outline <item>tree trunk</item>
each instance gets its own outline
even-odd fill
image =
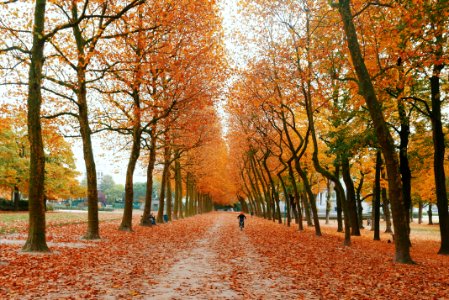
[[[312,227],[315,225],[313,225],[311,213],[309,201],[307,199],[307,195],[305,191],[304,190],[301,194],[301,199],[304,212],[306,218],[306,222],[308,227]]]
[[[263,202],[266,203],[266,215],[269,220],[274,220],[272,213],[272,208],[271,201],[272,201],[271,197],[269,193],[269,189],[267,186],[266,179],[261,174],[259,170],[256,166],[256,162],[253,154],[252,153],[250,157],[253,170],[254,175],[255,173],[255,179],[256,177],[262,187],[263,195],[264,195],[263,199]]]
[[[320,236],[322,235],[321,232],[316,205],[316,201],[310,185],[309,182],[307,175],[298,162],[295,165],[298,173],[301,177],[302,181],[304,185],[305,193],[308,199],[312,212],[313,219],[315,230],[315,235]]]
[[[344,201],[344,193],[343,193],[338,189],[336,189],[336,199],[337,219],[337,232],[343,232],[343,226],[342,207],[342,201]],[[338,180],[340,177],[340,164],[336,162],[335,167],[335,176]],[[333,183],[337,184],[335,181]]]
[[[325,224],[329,224],[330,213],[331,209],[331,182],[328,178],[327,182],[327,186],[326,203],[325,220]]]
[[[241,173],[242,180],[243,182],[243,186],[245,190],[251,205],[251,208],[254,214],[258,216],[261,216],[261,210],[258,202],[256,198],[257,198],[251,191],[248,187],[247,183],[246,182],[244,174],[244,170],[242,170]]]
[[[249,182],[253,191],[256,196],[258,200],[258,204],[262,213],[263,218],[267,218],[267,214],[265,208],[264,202],[258,183],[252,163],[250,158],[250,165],[251,169],[247,171],[248,173]],[[251,175],[251,170],[254,175],[254,180],[252,180]]]
[[[268,180],[271,187],[272,193],[271,202],[273,202],[273,222],[277,219],[279,224],[282,224],[282,220],[281,215],[279,201],[280,203],[279,195],[272,176],[267,164],[267,160],[269,156],[270,152],[271,151],[267,151],[264,155],[264,159],[262,160],[262,164],[267,174]]]
[[[174,173],[175,181],[175,196],[174,211],[173,215],[175,219],[183,218],[182,213],[182,184],[181,169],[181,165],[179,161],[179,157],[178,153],[175,153],[176,160],[175,161],[175,175]]]
[[[375,178],[375,187],[373,195],[373,204],[374,218],[373,222],[374,230],[374,240],[380,240],[380,204],[381,190],[380,186],[381,168],[382,162],[381,151],[379,150],[378,149],[376,157]]]
[[[433,74],[430,79],[431,89],[432,113],[431,115],[434,150],[434,172],[437,204],[439,219],[440,234],[441,242],[438,254],[449,255],[449,222],[448,203],[444,165],[445,159],[445,143],[442,120],[440,93],[440,73],[444,66],[443,64],[439,65],[435,65],[433,69]]]
[[[368,71],[365,64],[358,39],[353,17],[350,6],[350,0],[339,0],[338,10],[341,16],[349,50],[352,60],[353,65],[357,75],[359,87],[359,91],[364,98],[371,116],[375,129],[377,139],[382,149],[387,168],[389,187],[389,196],[392,207],[392,213],[394,222],[395,242],[395,261],[402,263],[414,263],[410,255],[410,241],[408,233],[408,222],[402,200],[402,184],[399,171],[399,163],[393,139],[386,123],[384,116]]]
[[[13,198],[14,210],[17,211],[19,210],[20,195],[20,193],[19,189],[17,185],[15,185],[13,189]]]
[[[80,125],[80,130],[83,146],[83,151],[87,177],[87,186],[88,218],[87,231],[84,237],[86,239],[100,239],[99,230],[97,176],[96,167],[93,153],[91,136],[92,132],[89,123],[89,118],[87,98],[86,73],[88,62],[89,61],[86,57],[85,50],[86,42],[83,37],[78,23],[77,25],[73,26],[73,34],[76,42],[77,50],[77,82],[78,88],[76,89],[78,112],[78,121]],[[72,14],[74,19],[78,19],[78,16],[76,3],[72,3]]]
[[[29,184],[28,196],[29,198],[29,219],[28,238],[22,250],[29,252],[49,252],[46,242],[46,225],[45,216],[44,193],[45,161],[45,156],[43,146],[41,122],[40,116],[42,99],[41,89],[42,81],[42,69],[44,61],[44,56],[43,54],[45,42],[43,38],[44,32],[46,0],[36,0],[35,4],[33,34],[33,43],[31,51],[31,58],[28,81],[27,110],[27,115],[28,137],[30,145],[30,161]]]
[[[288,192],[284,181],[281,173],[278,173],[277,175],[281,184],[284,195],[285,202],[285,206],[287,210],[286,215],[286,222],[288,227],[292,226],[291,225],[291,209],[289,193]]]
[[[198,194],[194,185],[192,185],[191,188],[191,195],[192,193],[191,200],[192,198],[190,209],[190,216],[192,216],[196,215],[196,211],[198,199]]]
[[[382,188],[381,193],[383,208],[383,210],[384,218],[386,222],[386,226],[385,233],[392,233],[392,225],[391,218],[389,201],[387,195],[387,190],[386,188]],[[383,167],[381,170],[381,177],[384,181],[385,179],[385,173]],[[408,229],[410,233],[410,228],[408,225]]]
[[[418,210],[419,208],[418,215],[418,224],[422,224],[423,220],[422,221],[423,211],[423,203],[420,199],[419,201],[419,206]]]
[[[128,162],[126,174],[125,191],[125,204],[123,216],[121,224],[118,230],[128,231],[132,231],[132,216],[134,196],[133,189],[133,178],[135,169],[138,159],[140,155],[141,133],[141,121],[140,102],[140,98],[138,89],[134,89],[133,93],[134,107],[134,115],[135,119],[133,123],[132,138],[132,143],[130,157]]]
[[[411,192],[411,182],[412,176],[411,171],[409,166],[408,153],[408,149],[410,130],[409,119],[406,113],[404,105],[401,100],[398,100],[398,111],[400,118],[401,124],[401,128],[399,134],[400,138],[399,153],[400,169],[402,184],[402,191],[403,201],[407,219],[410,219],[409,211],[410,211],[412,205]],[[408,231],[410,234],[410,228],[408,225]],[[408,224],[411,222],[408,220]]]
[[[363,187],[364,182],[364,178],[365,174],[364,173],[360,171],[361,178],[360,179],[359,185],[357,186],[356,193],[356,198],[358,213],[358,221],[359,227],[360,229],[364,229],[363,220],[363,209],[362,202],[363,200],[361,195],[361,191]]]
[[[345,236],[344,245],[349,246],[351,243],[351,237],[350,230],[351,230],[349,209],[348,204],[346,200],[345,193],[342,185],[339,179],[339,172],[340,164],[336,164],[335,175],[331,173],[327,170],[320,166],[318,159],[318,154],[314,150],[313,159],[315,168],[317,168],[319,172],[325,176],[326,178],[330,179],[334,182],[337,198],[337,210],[339,221],[338,228],[338,232],[342,231],[341,224],[341,211],[343,208],[344,216],[344,223],[345,231],[344,229]],[[317,142],[315,137],[314,142],[316,148],[317,146]]]
[[[345,183],[346,187],[346,201],[348,208],[349,218],[351,229],[351,234],[355,236],[360,236],[360,230],[358,220],[357,211],[357,207],[355,197],[355,193],[354,184],[350,172],[350,166],[348,157],[342,155],[342,171],[343,179]]]
[[[184,218],[183,199],[183,193],[182,176],[181,165],[179,161],[178,162],[178,185],[178,218]]]
[[[433,220],[432,218],[433,214],[432,209],[432,205],[433,204],[429,203],[428,214],[428,218],[429,222],[428,225],[433,225]]]
[[[86,239],[100,239],[99,230],[98,207],[97,172],[93,153],[91,135],[91,130],[89,125],[88,112],[85,85],[83,84],[84,88],[82,88],[78,99],[79,115],[79,122],[83,145],[83,151],[87,176],[88,202],[88,222],[87,231],[84,237]],[[84,78],[85,74],[83,74]]]
[[[184,211],[184,215],[185,217],[189,217],[189,208],[191,199],[190,192],[190,173],[187,173],[186,178],[186,199]]]
[[[289,201],[291,208],[291,210],[295,219],[295,221],[298,225],[299,221],[299,217],[297,205],[295,202],[294,196],[291,194],[289,194],[290,201]]]
[[[300,197],[297,184],[296,182],[294,173],[293,168],[291,164],[291,161],[289,161],[288,164],[289,176],[293,191],[294,195],[294,202],[293,200],[295,211],[297,207],[297,217],[296,221],[298,225],[298,229],[299,231],[303,231],[304,230],[303,225],[303,220],[302,211],[300,203]]]
[[[172,196],[171,179],[170,168],[168,168],[167,171],[167,180],[166,184],[167,188],[167,211],[168,221],[172,221],[172,211],[173,203]]]
[[[238,195],[237,196],[238,200],[241,205],[242,211],[242,212],[246,213],[250,213],[249,212],[248,206],[245,200],[242,196]]]
[[[165,205],[165,197],[168,179],[168,170],[169,166],[170,150],[168,145],[167,144],[164,148],[164,164],[162,178],[161,183],[161,187],[159,201],[159,207],[157,217],[157,221],[158,223],[162,223],[164,222],[163,215],[164,217]]]
[[[150,217],[152,207],[153,185],[153,172],[156,160],[156,143],[157,137],[154,126],[150,134],[150,143],[149,156],[147,168],[147,172],[146,176],[147,176],[146,188],[145,201],[144,210],[140,225],[145,226],[152,226],[151,222]]]

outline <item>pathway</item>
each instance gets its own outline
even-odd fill
[[[175,259],[176,263],[161,275],[154,278],[156,285],[148,285],[148,291],[147,296],[152,299],[289,299],[314,298],[304,291],[295,290],[291,278],[288,278],[273,270],[262,256],[258,254],[243,231],[238,230],[237,220],[233,221],[233,216],[220,214],[204,237],[194,242],[195,246],[191,250],[179,252]]]

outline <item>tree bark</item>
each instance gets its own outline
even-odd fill
[[[20,193],[19,189],[17,185],[15,185],[13,189],[13,198],[14,210],[17,211],[19,210],[20,195]]]
[[[428,221],[429,219],[428,225],[433,225],[433,220],[432,218],[433,214],[432,209],[432,205],[433,204],[429,203],[428,212]]]
[[[254,151],[252,150],[251,160],[253,168],[253,171],[256,177],[260,183],[262,187],[262,190],[264,195],[263,199],[265,204],[266,204],[266,214],[269,220],[271,220],[275,221],[274,215],[273,214],[272,197],[270,196],[268,184],[267,185],[266,178],[261,173],[257,167],[257,166],[261,167],[260,166],[256,161]]]
[[[440,79],[440,74],[445,65],[442,64],[440,65],[434,65],[432,78],[430,77],[432,110],[431,118],[432,122],[432,129],[434,149],[434,172],[437,204],[439,219],[440,234],[441,242],[438,254],[449,255],[449,221],[448,204],[445,171],[444,169],[445,143],[442,120],[441,108]]]
[[[152,207],[153,185],[153,172],[156,160],[156,144],[157,136],[155,131],[155,127],[153,127],[150,134],[150,139],[149,156],[147,168],[147,172],[146,176],[147,178],[146,187],[145,202],[143,215],[141,220],[140,225],[145,226],[152,226],[151,222],[150,217]]]
[[[50,252],[46,242],[46,226],[45,215],[44,192],[45,162],[45,156],[43,146],[42,132],[40,115],[42,100],[41,88],[42,84],[42,69],[44,61],[44,49],[45,41],[43,38],[44,33],[46,2],[45,0],[36,0],[35,4],[32,47],[31,52],[31,58],[28,81],[27,110],[27,115],[28,137],[30,145],[30,162],[29,185],[28,195],[29,199],[29,224],[27,241],[21,250],[28,252]]]
[[[283,178],[281,173],[278,173],[277,175],[281,184],[284,195],[285,203],[287,209],[286,216],[287,220],[286,222],[288,227],[292,226],[291,225],[291,209],[289,193],[288,192]]]
[[[402,183],[400,178],[398,157],[395,148],[394,142],[386,122],[371,79],[363,58],[358,39],[353,17],[350,6],[350,0],[339,0],[338,9],[342,20],[347,42],[353,65],[357,75],[360,92],[364,98],[371,116],[375,129],[377,139],[382,149],[382,152],[386,163],[388,176],[390,201],[392,206],[392,213],[394,222],[395,242],[395,261],[402,263],[414,263],[410,255],[410,241],[408,233],[408,222],[404,208],[402,197]]]
[[[391,233],[393,232],[391,226],[392,225],[391,218],[389,201],[387,195],[387,190],[386,188],[382,188],[381,193],[383,208],[384,218],[386,222],[386,226],[385,233]],[[381,170],[381,176],[385,181],[385,173],[383,167]],[[410,228],[408,225],[408,229],[410,233]]]
[[[328,179],[326,183],[327,183],[327,187],[326,202],[325,219],[325,224],[329,224],[330,213],[331,209],[331,181]]]
[[[374,240],[380,240],[380,204],[381,190],[380,186],[381,170],[382,161],[381,152],[379,149],[377,152],[376,158],[375,177],[375,186],[373,196],[373,204],[374,218],[373,222],[374,232]]]
[[[97,172],[93,153],[91,136],[92,134],[89,122],[89,116],[87,98],[86,72],[89,59],[86,59],[85,49],[86,45],[86,41],[83,37],[78,23],[77,25],[73,26],[73,34],[76,42],[77,50],[77,66],[76,70],[77,74],[77,87],[76,91],[78,108],[78,120],[80,127],[80,131],[82,139],[84,160],[86,169],[87,181],[88,222],[87,231],[84,237],[86,239],[100,239],[99,230],[98,205]],[[75,20],[78,19],[77,5],[74,1],[71,8],[72,10],[72,15]]]
[[[164,219],[163,219],[165,208],[165,201],[166,191],[168,179],[168,169],[170,166],[170,161],[169,163],[170,155],[170,149],[168,145],[167,145],[165,146],[164,147],[164,164],[162,178],[161,183],[161,187],[159,201],[159,207],[157,217],[157,222],[159,223],[163,223]]]
[[[318,236],[322,236],[321,232],[316,205],[316,201],[313,193],[306,173],[301,167],[299,163],[295,165],[297,169],[298,174],[300,175],[303,183],[304,184],[305,194],[307,196],[312,212],[313,219],[315,230],[315,235]]]
[[[408,219],[408,225],[410,222],[410,217],[409,212],[412,205],[411,192],[411,182],[412,176],[409,164],[408,155],[408,149],[410,130],[409,119],[405,111],[404,103],[400,100],[398,100],[398,111],[400,118],[401,124],[401,128],[399,134],[400,138],[399,153],[400,170],[402,183],[402,189],[403,201],[407,219]],[[410,234],[410,226],[408,226],[408,231]]]
[[[281,215],[279,201],[280,203],[279,194],[270,171],[267,164],[267,159],[271,151],[267,151],[264,155],[264,159],[262,160],[262,164],[267,174],[268,180],[271,187],[272,193],[271,202],[275,202],[276,207],[273,207],[273,220],[274,222],[277,218],[279,224],[282,224],[282,220]]]
[[[140,148],[142,131],[141,126],[140,98],[139,91],[139,87],[136,87],[132,92],[134,103],[134,111],[133,115],[135,119],[133,122],[132,139],[132,143],[130,157],[128,162],[126,174],[125,191],[125,204],[123,216],[121,224],[119,229],[125,231],[132,231],[132,216],[134,196],[133,187],[133,178],[135,169],[138,159],[140,155]]]
[[[303,225],[303,218],[302,211],[300,203],[300,197],[297,184],[296,181],[291,161],[289,161],[288,164],[289,176],[293,191],[294,195],[294,202],[293,200],[294,205],[294,209],[295,211],[297,207],[297,213],[294,214],[296,215],[297,214],[297,219],[296,221],[298,225],[298,229],[299,231],[303,231],[304,230]]]
[[[237,196],[238,200],[241,205],[242,211],[242,212],[246,213],[250,213],[249,212],[248,206],[245,200],[242,196],[238,195]]]
[[[422,224],[423,220],[422,221],[423,211],[423,203],[420,199],[419,201],[419,205],[418,218],[418,224]]]
[[[337,232],[343,232],[343,226],[342,207],[342,202],[345,201],[345,197],[344,193],[340,189],[336,189],[336,199],[337,219]],[[340,163],[336,162],[334,162],[335,166],[335,172],[334,176],[338,179],[340,178]],[[335,181],[334,182],[336,185]]]
[[[167,188],[167,211],[168,221],[172,221],[172,211],[173,205],[172,192],[171,181],[171,177],[170,166],[167,170],[167,180],[166,184]]]
[[[248,175],[250,184],[253,190],[256,194],[260,204],[262,210],[263,218],[268,218],[270,214],[266,212],[264,197],[262,197],[262,194],[260,190],[256,173],[254,166],[252,162],[252,158],[250,156],[250,162],[249,160],[250,166],[250,171],[248,171]],[[252,180],[251,175],[250,177],[251,171],[254,176],[254,180]]]
[[[185,217],[189,217],[190,215],[189,216],[190,211],[189,210],[191,199],[191,192],[190,175],[191,177],[190,173],[187,173],[186,176],[186,198],[184,215]]]
[[[183,218],[182,213],[182,184],[181,169],[181,165],[179,161],[179,157],[178,153],[175,153],[175,175],[174,173],[175,179],[175,196],[174,211],[173,215],[175,219]]]
[[[359,227],[360,229],[364,229],[363,220],[363,209],[362,202],[363,200],[361,195],[361,191],[363,187],[364,182],[364,178],[365,174],[364,173],[360,171],[361,178],[360,179],[359,185],[357,186],[356,193],[356,197],[358,213],[358,221]]]
[[[348,157],[342,155],[342,171],[343,179],[345,183],[346,187],[346,201],[348,210],[351,229],[351,235],[360,236],[360,231],[357,213],[357,207],[355,197],[355,193],[354,184],[350,172],[350,166]]]
[[[89,239],[100,239],[99,230],[98,207],[97,173],[92,147],[91,132],[88,119],[88,111],[85,86],[86,85],[82,84],[78,100],[80,129],[82,138],[84,158],[87,176],[88,201],[88,222],[87,231],[84,238]],[[80,74],[80,76],[85,78],[85,74]]]

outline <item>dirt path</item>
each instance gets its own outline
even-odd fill
[[[149,285],[146,295],[154,299],[286,299],[315,298],[311,294],[295,289],[292,278],[287,278],[271,268],[262,256],[258,254],[247,238],[244,231],[240,232],[233,215],[218,215],[214,223],[203,238],[195,242],[195,247],[188,251],[181,251],[175,258],[176,263],[168,270],[161,275],[154,278],[156,285]]]

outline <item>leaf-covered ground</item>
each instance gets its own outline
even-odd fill
[[[248,217],[245,230],[239,231],[235,213],[212,213],[149,228],[137,226],[138,216],[134,221],[134,232],[130,233],[118,231],[119,219],[101,223],[101,241],[88,241],[80,239],[85,230],[85,224],[70,224],[60,225],[64,220],[55,221],[49,226],[48,233],[52,254],[27,254],[20,252],[25,236],[20,233],[0,236],[0,299],[80,299],[129,299],[134,298],[157,299],[401,299],[449,299],[449,257],[436,255],[439,242],[428,240],[422,235],[413,240],[412,256],[418,265],[402,265],[393,263],[394,245],[387,243],[387,235],[379,242],[372,241],[372,233],[365,229],[363,237],[353,237],[353,246],[347,247],[342,246],[343,236],[336,233],[333,227],[323,227],[323,237],[316,237],[312,228],[307,228],[304,233],[267,220]],[[9,222],[7,226],[14,226],[14,222]]]

